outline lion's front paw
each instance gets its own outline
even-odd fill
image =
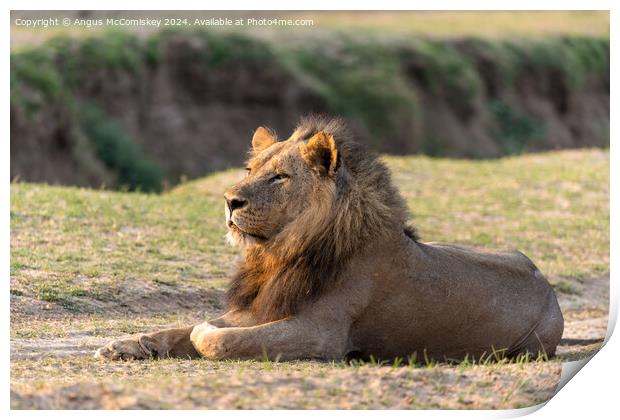
[[[156,343],[154,341],[151,337],[145,335],[138,337],[134,337],[112,341],[105,346],[98,349],[95,353],[95,358],[106,360],[138,360],[150,358],[157,355]]]

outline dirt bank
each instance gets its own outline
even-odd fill
[[[421,153],[461,157],[492,157],[535,150],[609,145],[609,40],[577,37],[541,41],[433,40],[417,38],[365,38],[327,32],[301,38],[263,40],[237,34],[167,32],[144,39],[117,33],[79,40],[59,38],[32,49],[15,52],[11,58],[11,177],[29,181],[158,190],[185,177],[192,178],[242,162],[251,134],[258,124],[269,125],[286,136],[300,115],[310,112],[324,112],[346,116],[359,140],[380,151],[395,154]]]

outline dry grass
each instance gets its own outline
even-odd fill
[[[329,13],[318,15],[316,25],[364,30],[402,32],[444,38],[471,36],[487,38],[532,37],[567,35],[609,36],[609,12],[597,11],[479,11],[420,11],[416,12],[389,12]]]
[[[609,272],[609,153],[598,149],[535,154],[492,160],[475,161],[421,157],[407,157],[385,156],[384,160],[392,170],[393,178],[407,201],[413,221],[424,241],[443,241],[497,248],[517,248],[532,258],[539,267],[561,285],[563,292],[575,292],[567,282],[560,283],[559,277],[584,279]],[[172,192],[180,196],[193,195],[220,198],[225,188],[243,177],[242,170],[230,170],[181,185]]]
[[[166,360],[135,363],[65,362],[49,359],[35,364],[38,370],[63,379],[52,385],[39,373],[33,374],[33,363],[16,361],[13,366],[13,391],[25,394],[14,400],[14,407],[65,408],[144,408],[293,409],[330,409],[487,408],[521,407],[543,402],[552,396],[559,379],[560,363],[499,366],[478,366],[465,369],[443,366],[428,368],[362,366],[358,367],[312,362],[299,362],[284,364],[273,364],[261,362],[223,362]]]
[[[298,362],[290,363],[184,360],[103,363],[92,360],[92,350],[115,336],[196,322],[222,311],[221,293],[237,252],[224,244],[221,192],[239,176],[240,171],[232,170],[182,185],[163,196],[16,183],[11,186],[11,372],[12,404],[15,408],[476,408],[509,408],[529,406],[549,399],[561,375],[559,359],[512,364],[413,365],[396,368],[376,364],[353,366],[344,363]],[[549,275],[556,288],[567,319],[566,338],[595,340],[604,336],[607,314],[609,255],[609,154],[599,149],[538,154],[490,161],[467,161],[418,157],[385,157],[406,200],[424,240],[443,240],[493,247],[521,248]],[[562,359],[579,359],[597,350],[600,344],[592,341],[562,346],[559,352]]]

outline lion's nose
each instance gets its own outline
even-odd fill
[[[243,199],[240,197],[235,195],[231,195],[225,194],[225,199],[230,212],[232,213],[234,210],[242,208],[246,206],[247,204],[247,200]]]

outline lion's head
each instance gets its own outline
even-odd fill
[[[229,305],[238,308],[250,306],[260,319],[269,320],[292,314],[306,301],[315,297],[337,281],[338,274],[352,256],[375,238],[396,232],[412,232],[406,226],[406,208],[401,197],[392,184],[388,170],[376,156],[351,140],[341,120],[311,117],[304,118],[287,140],[278,141],[274,133],[261,127],[254,134],[245,178],[225,193],[225,209],[229,240],[245,249],[245,260],[232,282],[228,295]]]
[[[313,135],[309,140],[305,141],[295,133],[288,140],[278,142],[274,134],[260,126],[253,135],[251,155],[246,167],[247,177],[225,193],[225,211],[230,241],[236,244],[265,244],[276,238],[289,226],[303,224],[312,228],[328,214],[335,198],[335,183],[339,160],[335,140],[331,133],[321,131]]]

